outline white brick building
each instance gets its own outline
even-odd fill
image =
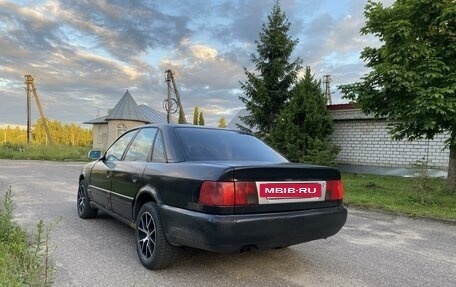
[[[370,115],[366,115],[359,110],[348,104],[343,105],[333,105],[328,107],[334,120],[334,131],[331,138],[333,143],[341,147],[341,150],[338,156],[338,162],[342,164],[357,165],[364,165],[380,167],[391,167],[395,168],[399,167],[408,168],[417,161],[425,159],[431,168],[443,170],[448,169],[449,149],[445,147],[445,141],[449,135],[441,134],[431,140],[422,140],[410,141],[404,140],[394,141],[388,133],[386,119],[377,119]]]
[[[384,118],[376,118],[370,115],[365,114],[351,104],[343,104],[327,106],[334,121],[334,131],[331,138],[332,142],[341,148],[337,160],[339,167],[343,170],[362,173],[366,173],[400,175],[408,175],[413,174],[412,165],[421,160],[427,161],[430,168],[430,174],[436,176],[446,176],[448,167],[449,153],[449,149],[445,147],[445,141],[449,135],[441,134],[437,136],[432,140],[424,140],[410,141],[404,140],[396,141],[392,139],[387,130],[387,120]],[[246,110],[241,110],[228,125],[229,128],[236,128],[236,123],[241,123],[238,114],[246,116]]]

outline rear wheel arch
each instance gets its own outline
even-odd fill
[[[134,202],[133,209],[133,216],[134,220],[136,220],[139,212],[144,204],[148,203],[149,202],[154,202],[159,204],[162,202],[159,196],[157,191],[153,188],[149,186],[147,186],[139,191]]]

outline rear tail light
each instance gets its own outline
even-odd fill
[[[258,204],[258,198],[256,184],[253,182],[236,182],[234,183],[235,189],[235,205],[243,205]]]
[[[258,199],[256,185],[254,182],[226,182],[204,181],[200,189],[199,202],[204,205],[217,206],[234,206],[243,205],[258,204]]]
[[[340,180],[332,180],[326,182],[326,195],[325,199],[328,200],[342,200],[343,198],[344,191],[342,181]]]

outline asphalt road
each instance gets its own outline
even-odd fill
[[[456,226],[447,224],[379,213],[350,209],[347,224],[338,234],[328,239],[301,244],[284,249],[230,254],[218,254],[193,249],[180,251],[175,264],[172,268],[160,271],[152,271],[144,269],[137,258],[134,242],[134,230],[102,213],[94,220],[83,220],[78,217],[76,207],[77,180],[82,163],[58,163],[42,161],[20,161],[0,160],[0,192],[2,199],[8,185],[12,186],[16,204],[15,217],[20,224],[32,232],[39,219],[50,222],[62,216],[61,221],[52,235],[52,257],[56,267],[55,286],[269,286],[456,286]]]

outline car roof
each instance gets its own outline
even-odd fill
[[[249,134],[240,130],[223,128],[218,127],[204,126],[188,124],[162,124],[158,123],[156,124],[148,124],[141,126],[140,126],[136,128],[152,127],[156,127],[168,129],[170,128],[174,129],[175,128],[183,128],[202,129],[208,129],[226,131],[230,131]]]

